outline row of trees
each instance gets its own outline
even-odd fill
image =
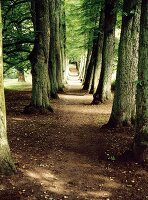
[[[121,10],[122,1],[112,0],[84,0],[73,9],[79,8],[79,12],[82,19],[81,27],[82,31],[78,30],[79,34],[84,35],[82,45],[76,45],[76,50],[81,49],[80,53],[84,52],[87,56],[85,65],[78,66],[81,79],[84,80],[84,89],[92,93],[94,97],[92,104],[104,103],[112,98],[111,87],[111,78],[113,69],[115,48],[115,29],[118,21],[117,18],[121,19],[121,12],[122,14],[121,33],[118,51],[118,58],[116,84],[112,112],[107,127],[130,125],[136,122],[136,131],[133,150],[136,158],[141,161],[144,159],[143,156],[148,143],[148,80],[147,45],[148,29],[147,25],[148,21],[148,4],[147,0],[131,0],[133,1],[124,0],[122,13]],[[15,60],[16,53],[20,54],[17,58],[23,57],[23,63],[30,61],[31,65],[32,79],[32,96],[30,104],[25,108],[25,112],[47,112],[52,111],[49,100],[49,98],[57,98],[58,91],[63,89],[64,83],[66,80],[67,68],[66,64],[67,56],[75,55],[72,59],[80,64],[80,55],[76,54],[70,54],[68,47],[72,47],[68,38],[68,33],[74,37],[74,34],[69,32],[70,28],[66,27],[66,20],[70,25],[70,20],[66,19],[74,10],[64,11],[69,2],[62,0],[30,0],[17,0],[11,1],[7,0],[2,3],[2,7],[4,19],[4,60],[7,66],[22,66],[17,69],[25,68]],[[4,100],[3,95],[0,100],[1,104],[0,121],[2,129],[0,129],[1,148],[0,149],[0,171],[3,173],[16,170],[11,160],[6,135]],[[26,5],[31,11],[23,17],[17,18],[9,18],[9,13],[16,15],[19,9],[27,10]],[[1,93],[3,94],[3,82],[1,82]],[[80,20],[76,19],[76,25],[80,24]],[[74,5],[74,1],[70,0],[70,5]],[[1,66],[3,65],[1,56]],[[140,43],[139,40],[139,31],[140,33]],[[1,68],[1,77],[2,75],[2,66]],[[7,151],[3,151],[6,147]]]

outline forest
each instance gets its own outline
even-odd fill
[[[9,0],[0,0],[0,200],[77,200],[148,200],[148,195],[148,0],[142,0]]]

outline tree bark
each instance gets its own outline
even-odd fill
[[[25,82],[25,78],[24,71],[23,69],[19,69],[17,70],[18,72],[17,71],[18,78],[18,82]]]
[[[96,93],[94,95],[93,104],[103,103],[104,102],[108,100],[111,100],[112,96],[111,89],[111,80],[113,63],[114,53],[115,32],[116,19],[117,1],[118,0],[109,0],[111,1],[106,0],[105,3],[105,15],[104,34],[103,48],[102,55],[102,64],[100,78]]]
[[[50,24],[50,44],[49,61],[49,71],[50,79],[51,83],[50,94],[52,98],[58,98],[58,93],[57,95],[58,89],[57,74],[57,70],[56,53],[56,47],[55,42],[56,44],[55,38],[56,40],[55,36],[56,24],[56,16],[55,18],[56,12],[55,1],[51,0],[49,0],[49,8]]]
[[[4,93],[3,76],[3,63],[2,46],[2,27],[1,10],[1,0],[0,3],[0,95],[1,93],[0,98],[0,174],[6,175],[10,175],[16,172],[16,170],[15,166],[11,157],[10,150],[7,137],[6,124],[6,118],[5,101]]]
[[[144,160],[147,164],[148,162],[148,150],[147,152],[148,146],[148,1],[146,0],[142,0],[141,20],[140,25],[140,41],[139,52],[138,73],[137,93],[136,98],[136,127],[135,142],[134,149],[135,157],[139,162],[143,162]]]
[[[83,89],[88,91],[89,93],[90,91],[93,79],[94,69],[94,67],[96,60],[98,49],[98,40],[99,26],[97,26],[99,19],[96,19],[96,27],[94,29],[93,38],[92,53],[91,51],[90,63],[89,61],[87,71],[86,78],[84,84],[84,85]]]
[[[100,77],[101,68],[102,60],[102,51],[103,47],[104,35],[104,31],[103,33],[104,27],[104,10],[103,7],[100,13],[99,29],[98,34],[97,45],[97,49],[94,62],[94,71],[92,83],[91,89],[91,93],[94,94],[96,92]]]
[[[139,36],[140,20],[141,0],[134,0],[130,1],[126,0],[124,1],[123,10],[122,25],[120,41],[119,46],[118,57],[118,61],[116,81],[115,94],[114,98],[112,111],[109,122],[108,123],[109,126],[116,126],[131,125],[133,122],[135,118],[135,96],[136,88],[137,72],[138,56]]]
[[[61,0],[60,13],[60,37],[61,49],[62,65],[62,88],[65,83],[66,85],[67,80],[66,82],[66,21],[65,6],[65,0]]]
[[[32,10],[34,22],[35,36],[35,42],[34,47],[30,55],[30,59],[32,67],[32,99],[30,105],[25,108],[24,112],[30,113],[39,112],[43,113],[45,112],[52,111],[52,110],[49,104],[49,100],[50,82],[48,71],[49,48],[49,39],[50,35],[49,22],[49,4],[48,0],[33,0],[32,3]]]
[[[56,15],[54,16],[56,16],[56,20],[54,21],[56,21],[55,34],[55,39],[56,53],[56,57],[57,69],[57,73],[58,89],[59,91],[63,90],[63,68],[62,53],[61,40],[60,42],[61,38],[61,35],[60,37],[61,31],[60,33],[61,28],[60,30],[61,22],[61,9],[62,3],[61,1],[63,0],[55,0]]]
[[[87,54],[87,56],[85,68],[85,73],[83,83],[84,81],[83,86],[83,90],[87,90],[88,91],[90,81],[91,75],[90,77],[91,70],[91,66],[89,65],[91,58],[92,53],[92,49],[89,48]]]

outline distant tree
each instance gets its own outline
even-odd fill
[[[49,71],[51,87],[50,90],[50,94],[52,98],[57,98],[58,96],[57,91],[58,93],[58,88],[57,71],[57,63],[56,46],[56,13],[56,6],[55,1],[49,0],[49,11],[50,27],[50,43],[49,60]]]
[[[62,53],[61,49],[62,50],[61,42],[62,38],[61,27],[60,29],[61,25],[61,19],[62,15],[61,14],[62,0],[55,0],[55,23],[56,21],[55,28],[55,48],[56,62],[57,68],[56,66],[57,72],[57,78],[58,86],[58,90],[63,90],[63,66]]]
[[[43,112],[52,111],[51,107],[49,103],[50,85],[50,81],[48,71],[49,50],[49,39],[50,35],[49,18],[49,4],[48,0],[33,0],[31,1],[32,7],[32,11],[33,19],[35,34],[35,42],[34,47],[30,55],[30,59],[32,67],[32,97],[30,105],[25,108],[25,112],[41,112],[39,111]]]
[[[137,93],[136,98],[136,109],[137,111],[136,116],[137,114],[136,121],[136,128],[135,143],[134,150],[136,159],[141,162],[145,161],[148,162],[148,151],[147,153],[148,145],[148,1],[146,0],[142,0],[142,4],[140,30],[140,43],[139,52],[138,73]]]
[[[1,9],[1,0],[0,3],[0,174],[10,175],[14,173],[16,170],[15,166],[14,165],[13,161],[11,157],[10,150],[7,137],[6,122],[6,117],[5,102],[4,93],[3,76],[3,63],[2,46],[2,26]]]
[[[111,89],[111,79],[113,67],[114,52],[115,34],[115,30],[117,11],[117,0],[109,0],[111,1],[106,0],[105,3],[105,13],[104,32],[104,37],[102,55],[102,64],[100,77],[98,86],[95,94],[94,95],[93,104],[97,104],[101,102],[101,103],[111,99],[112,98]]]
[[[105,1],[98,1],[94,0],[88,1],[89,0],[84,0],[82,5],[83,15],[82,13],[83,18],[81,27],[84,32],[85,32],[86,38],[86,46],[88,54],[87,58],[86,67],[86,72],[83,89],[88,91],[89,93],[92,85],[94,85],[94,77],[96,73],[96,77],[97,75],[96,64],[98,57],[97,59],[98,54],[99,46],[101,46],[100,41],[100,37],[102,32],[101,28],[102,20],[102,15],[103,13],[100,14],[101,7],[103,6],[104,2]]]
[[[81,5],[82,7],[82,1],[80,0],[75,1],[71,0],[65,0],[65,10],[66,28],[66,55],[69,60],[73,62],[79,62],[81,58],[82,54],[83,56],[85,52],[85,33],[84,29],[81,28],[81,26],[83,19]]]
[[[98,84],[100,77],[101,68],[102,60],[102,52],[103,48],[104,34],[104,5],[100,13],[100,17],[99,26],[97,40],[96,53],[94,61],[94,71],[92,81],[90,92],[93,94],[96,92]]]
[[[86,77],[84,83],[83,89],[88,91],[88,92],[90,91],[93,78],[94,70],[94,65],[97,57],[98,41],[98,35],[99,29],[98,27],[94,29],[94,36],[92,48],[91,55],[88,65],[86,73]]]
[[[117,70],[116,85],[112,111],[109,122],[108,123],[109,126],[114,126],[131,125],[132,123],[135,119],[135,113],[136,109],[135,102],[136,84],[137,76],[138,53],[139,39],[140,19],[141,1],[142,0],[135,0],[127,1],[129,0],[124,0],[122,21],[121,34],[118,55],[118,63]]]
[[[24,1],[17,0],[13,1],[5,0],[6,1],[2,1],[3,11],[3,27],[4,25],[3,34],[4,38],[3,42],[4,50],[4,73],[8,73],[9,69],[13,68],[14,69],[18,71],[18,77],[19,81],[24,79],[24,71],[26,71],[31,68],[28,56],[33,48],[34,38],[33,26],[31,18],[30,5],[31,5],[29,0],[22,0]]]

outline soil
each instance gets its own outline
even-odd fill
[[[117,160],[117,157],[128,149],[133,140],[134,130],[130,128],[102,129],[101,126],[108,122],[111,110],[112,103],[97,105],[91,105],[92,96],[81,90],[78,83],[75,88],[68,86],[63,94],[59,94],[59,100],[51,100],[51,105],[54,111],[53,113],[46,115],[29,115],[23,114],[24,107],[30,103],[31,91],[10,91],[6,93],[7,121],[8,135],[11,151],[18,171],[15,175],[6,177],[0,176],[0,200],[64,200],[62,199],[74,200],[144,200],[148,199],[148,174],[147,167],[139,164],[131,160]]]

